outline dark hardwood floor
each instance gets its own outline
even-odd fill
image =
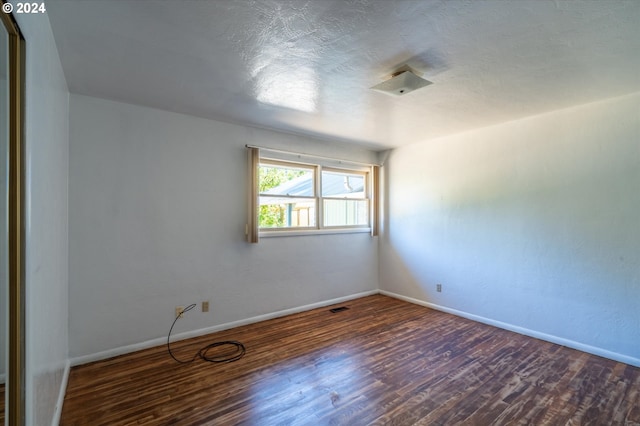
[[[233,363],[213,364],[199,361],[186,365],[178,364],[169,357],[164,346],[72,368],[62,414],[61,425],[372,425],[640,425],[640,369],[380,295],[342,303],[351,309],[332,314],[327,307],[175,343],[176,356],[188,359],[201,347],[211,342],[232,339],[242,341],[247,349],[245,357]]]

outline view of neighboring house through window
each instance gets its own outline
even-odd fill
[[[332,168],[324,168],[320,165],[312,165],[261,159],[258,172],[259,206],[258,228],[265,230],[300,228],[305,229],[369,227],[370,222],[370,212],[367,171]]]
[[[316,207],[317,201],[315,179],[315,167],[296,165],[279,162],[273,162],[261,161],[259,168],[259,189],[260,193],[259,228],[266,228],[316,227]]]
[[[322,174],[323,220],[323,226],[328,227],[337,226],[341,227],[362,225],[367,226],[369,222],[369,205],[366,192],[366,173],[358,173],[343,171],[323,169]]]

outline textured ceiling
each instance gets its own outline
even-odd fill
[[[640,1],[514,1],[274,0],[145,1],[133,0],[89,1],[47,0],[46,4],[70,92],[164,109],[208,118],[363,144],[378,149],[394,147],[640,90]],[[434,84],[401,97],[392,97],[369,89],[406,63]]]

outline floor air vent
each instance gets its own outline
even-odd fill
[[[330,308],[330,312],[335,313],[341,312],[349,309],[348,307],[342,306],[343,307],[339,307],[331,309]]]

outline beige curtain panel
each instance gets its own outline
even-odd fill
[[[258,243],[259,239],[258,217],[259,201],[258,175],[259,171],[260,153],[258,148],[248,147],[249,176],[248,183],[249,187],[248,190],[249,198],[248,203],[249,209],[249,214],[246,229],[246,234],[247,242],[252,243]]]
[[[372,207],[371,230],[371,236],[378,236],[379,230],[379,180],[380,166],[374,165],[372,168],[372,192],[371,196],[372,200]]]

